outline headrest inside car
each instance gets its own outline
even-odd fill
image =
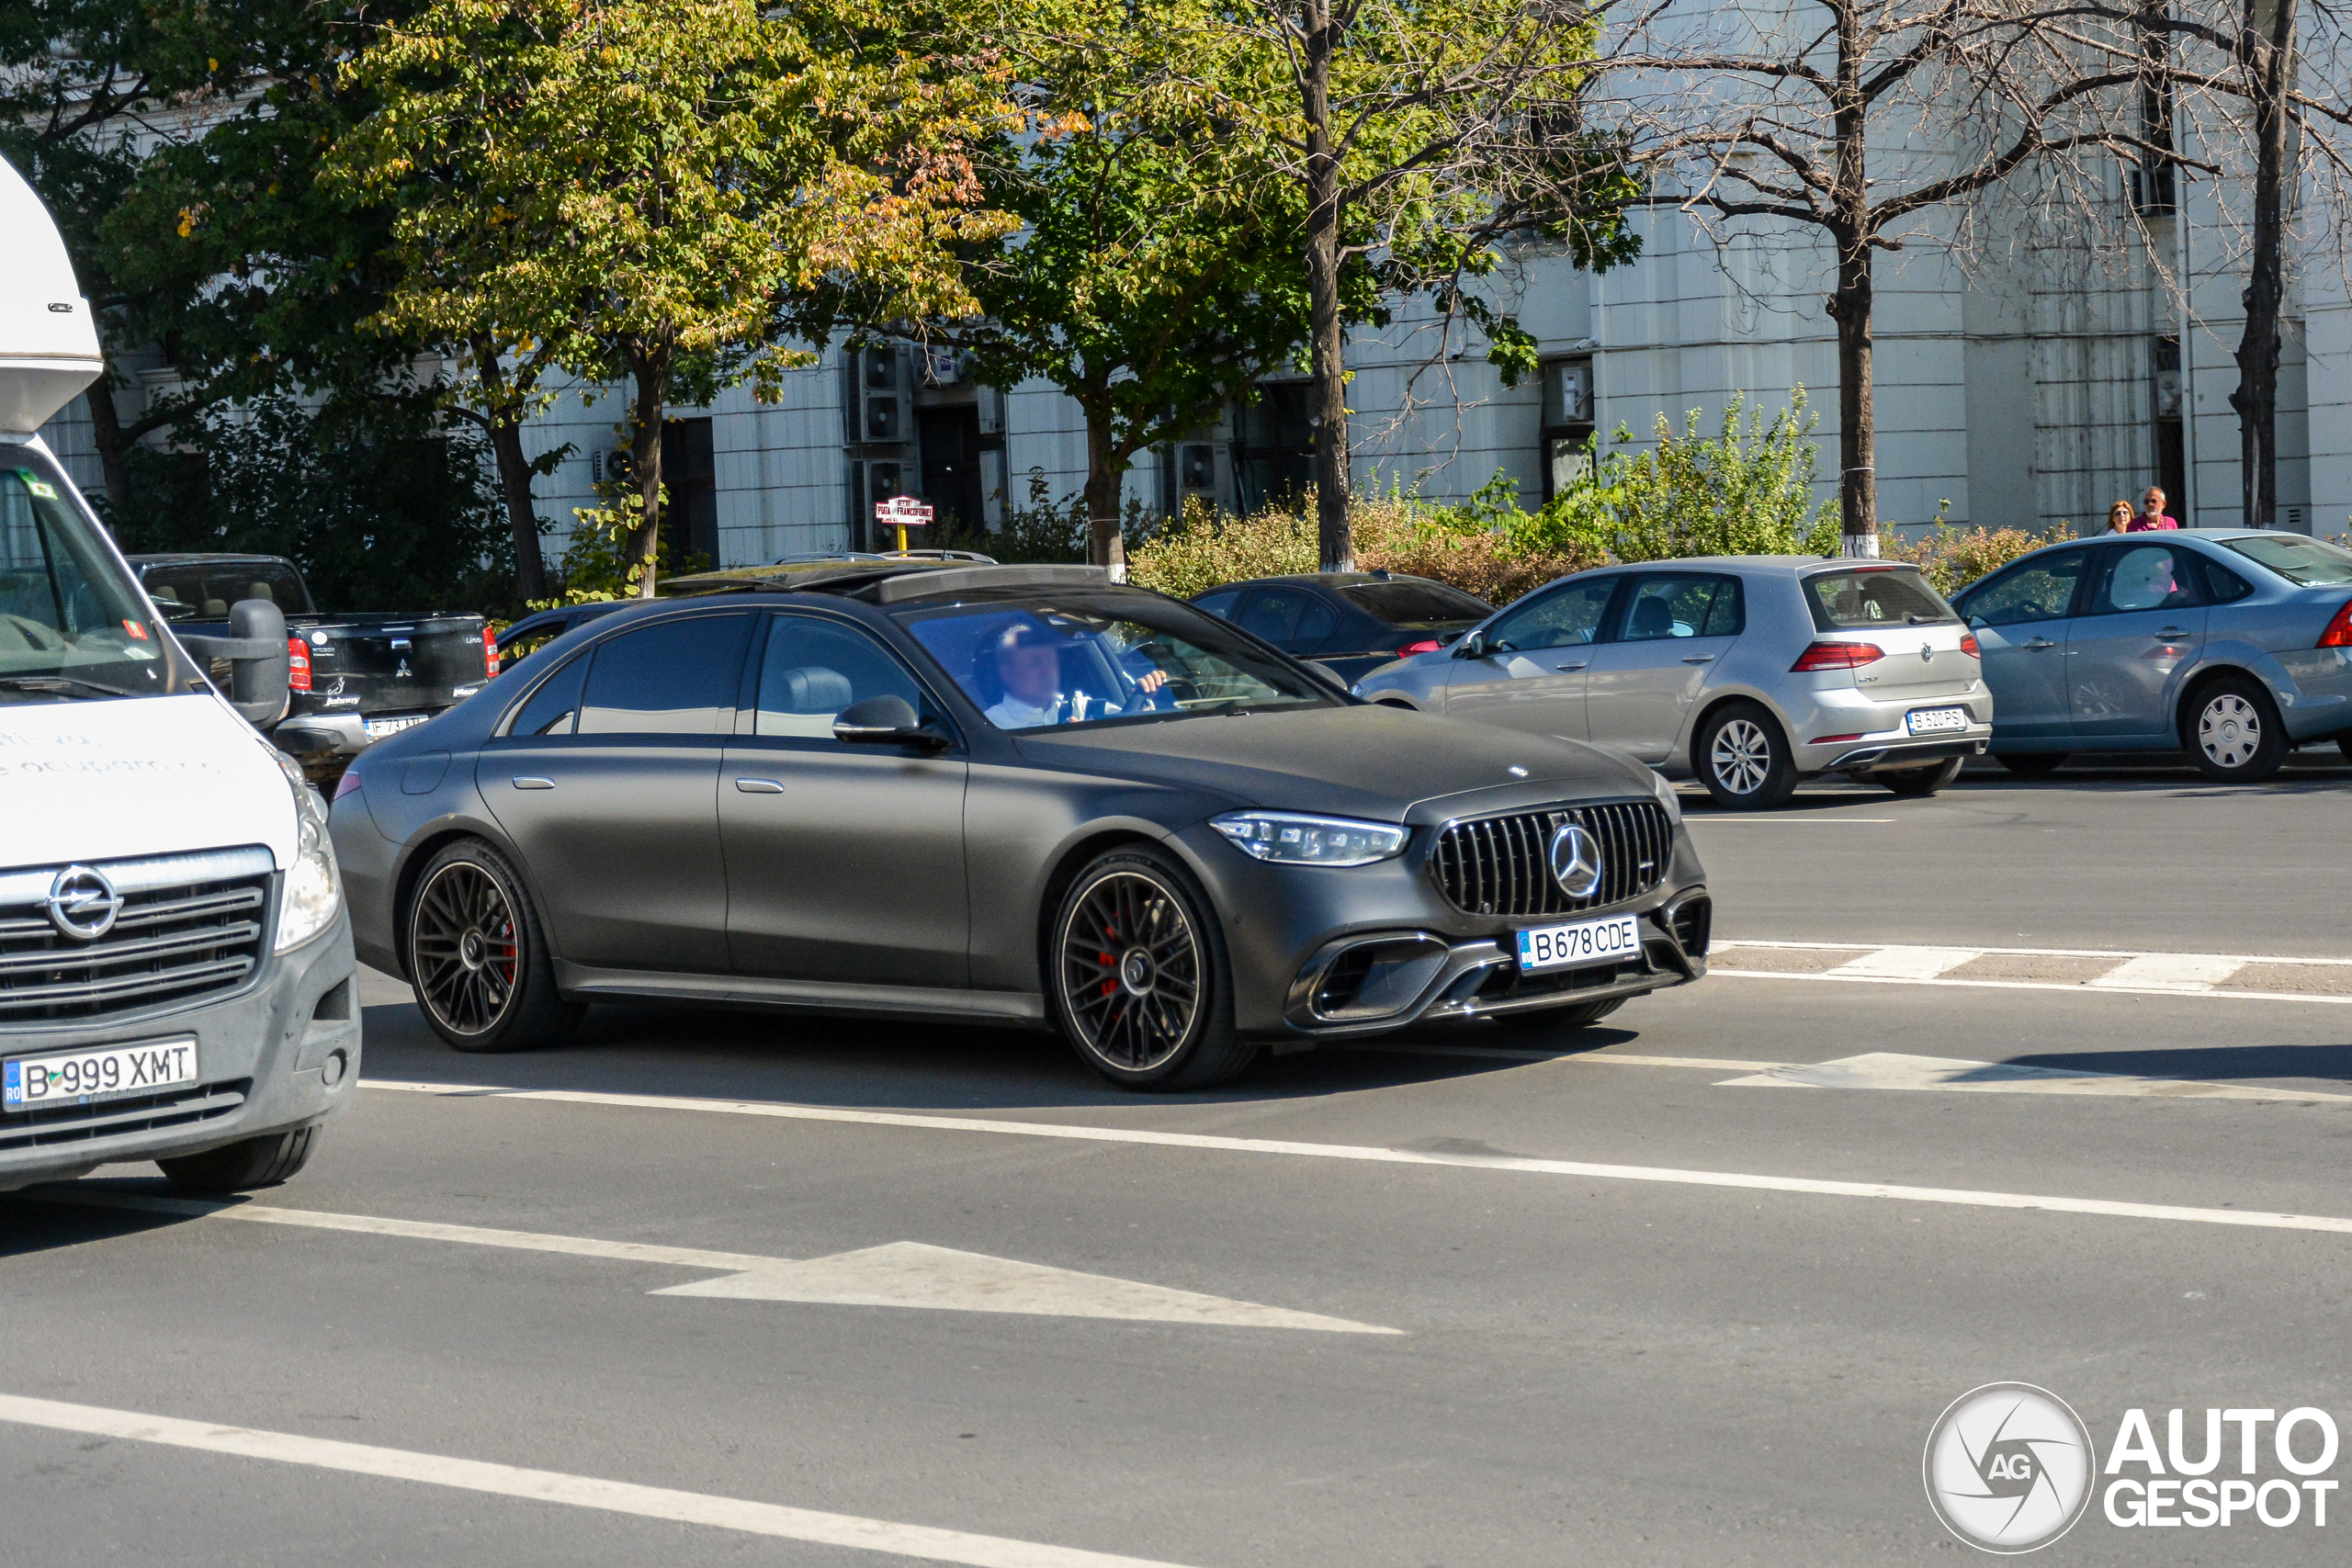
[[[819,667],[792,667],[770,672],[771,690],[763,694],[763,705],[774,711],[799,714],[833,714],[849,705],[854,696],[850,680],[838,671]]]

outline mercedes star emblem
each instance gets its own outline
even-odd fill
[[[1599,845],[1591,834],[1575,822],[1565,822],[1553,833],[1548,851],[1549,870],[1565,893],[1578,899],[1591,896],[1600,887],[1603,874],[1603,862]]]

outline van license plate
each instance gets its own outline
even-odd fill
[[[1643,952],[1636,917],[1631,915],[1520,931],[1517,934],[1519,966],[1522,972],[1598,965],[1639,958]]]
[[[1912,735],[1964,730],[1969,723],[1968,710],[1962,707],[1944,707],[1912,711],[1906,715],[1906,730]]]
[[[97,1100],[152,1093],[198,1080],[196,1039],[190,1036],[119,1046],[107,1046],[8,1060],[0,1066],[0,1111],[16,1112],[36,1110],[49,1104],[77,1104]]]
[[[424,723],[430,716],[413,715],[376,719],[364,720],[365,732],[369,739],[377,739]]]

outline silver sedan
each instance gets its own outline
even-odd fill
[[[1965,759],[1986,750],[1994,711],[1974,636],[1913,566],[1803,557],[1726,557],[1610,568],[1566,577],[1510,605],[1444,649],[1390,662],[1361,679],[1354,691],[1372,701],[1611,747],[1673,776],[1698,775],[1719,805],[1750,809],[1780,805],[1804,777],[1835,772],[1876,782],[1902,795],[1930,795],[1956,776]]]

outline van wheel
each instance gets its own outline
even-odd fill
[[[2041,777],[2053,773],[2067,761],[2070,754],[2063,752],[1995,752],[1995,760],[2008,772],[2022,777]]]
[[[2222,677],[2201,688],[2193,697],[2183,725],[2186,739],[2199,770],[2211,780],[2237,784],[2263,782],[2278,774],[2286,755],[2284,729],[2267,692],[2255,680],[2234,675]]]
[[[1751,702],[1732,703],[1712,716],[1697,738],[1693,754],[1702,780],[1717,806],[1736,809],[1770,809],[1784,804],[1796,788],[1797,776],[1787,740],[1776,720],[1764,708]]]
[[[1185,869],[1159,850],[1126,845],[1100,855],[1079,874],[1060,901],[1048,931],[1049,994],[1057,1024],[1080,1056],[1109,1080],[1125,1089],[1149,1091],[1196,1089],[1225,1081],[1249,1066],[1257,1051],[1236,1032],[1229,968],[1222,933],[1204,895]]]
[[[317,1127],[313,1125],[280,1133],[260,1135],[194,1155],[160,1159],[156,1163],[171,1185],[180,1190],[203,1193],[232,1193],[279,1184],[292,1178],[305,1166],[314,1145]]]
[[[420,877],[407,913],[406,952],[417,1004],[436,1033],[459,1052],[483,1053],[522,1050],[550,1042],[571,1029],[584,1011],[584,1003],[567,1003],[557,992],[544,928],[519,875],[499,852],[478,839],[448,844],[433,857]]]
[[[1876,781],[1899,796],[1920,798],[1931,796],[1958,778],[1963,764],[1963,759],[1952,758],[1934,764],[1877,774]]]

